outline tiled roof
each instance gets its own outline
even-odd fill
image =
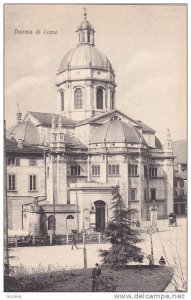
[[[57,125],[59,120],[60,114],[46,113],[38,112],[34,112],[28,111],[28,113],[34,117],[40,124],[50,126],[52,125],[52,120],[54,116],[55,122]],[[75,121],[74,121],[63,116],[61,116],[62,124],[62,125],[66,125],[71,126],[75,124]]]
[[[43,154],[43,149],[39,147],[35,146],[25,143],[23,143],[23,148],[19,147],[18,146],[18,142],[12,139],[6,139],[4,147],[5,147],[5,151],[9,153],[26,153],[31,154],[29,153]]]

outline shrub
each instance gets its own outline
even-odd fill
[[[80,275],[78,271],[71,270],[66,272],[65,268],[59,266],[55,267],[53,265],[49,265],[47,269],[41,265],[35,268],[28,269],[22,265],[15,270],[14,279],[15,280],[12,280],[6,281],[6,291],[34,292],[41,291],[47,288],[47,286],[54,285],[55,282],[61,281],[63,282],[75,276],[76,276]],[[18,283],[19,281],[19,285],[16,285],[16,281]]]

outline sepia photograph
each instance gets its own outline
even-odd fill
[[[4,293],[50,293],[64,292],[87,293],[109,293],[120,298],[121,293],[136,293],[137,297],[130,299],[144,299],[144,293],[172,293],[179,293],[182,300],[188,291],[188,249],[187,196],[187,42],[187,4],[89,4],[60,4],[8,3],[3,5],[4,23],[4,177],[4,245]]]

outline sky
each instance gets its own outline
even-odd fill
[[[154,129],[159,138],[163,143],[169,128],[173,140],[182,140],[187,138],[187,5],[90,5],[86,4],[88,21],[95,27],[95,46],[109,58],[116,75],[116,104],[117,108],[136,120],[140,120]],[[56,5],[52,4],[42,5],[16,5],[5,5],[4,12],[4,100],[5,117],[8,128],[16,122],[17,102],[24,117],[27,111],[56,112],[57,89],[55,85],[57,71],[64,54],[77,45],[77,36],[75,31],[83,18],[83,5]],[[17,34],[14,30],[32,30],[34,34]],[[59,33],[53,35],[43,34],[43,30],[54,30]],[[40,30],[42,34],[35,34],[36,30]]]

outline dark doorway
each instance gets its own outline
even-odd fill
[[[106,203],[103,201],[99,200],[94,202],[96,211],[96,231],[103,231],[105,228],[105,207]]]

